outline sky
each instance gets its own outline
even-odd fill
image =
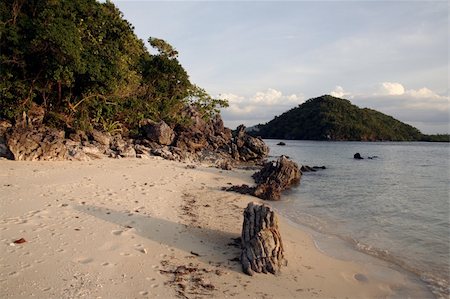
[[[355,105],[375,109],[416,127],[425,134],[449,133],[449,5],[447,1],[196,1],[135,1],[115,0],[115,4],[134,27],[138,37],[145,41],[150,37],[163,38],[178,50],[180,62],[189,74],[192,82],[207,90],[212,96],[229,99],[230,106],[221,112],[226,126],[234,128],[241,124],[248,126],[264,123],[311,98],[327,94],[348,99]]]

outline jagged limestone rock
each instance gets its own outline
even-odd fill
[[[280,200],[281,194],[283,191],[299,183],[301,177],[301,173],[298,166],[295,162],[290,160],[286,156],[281,156],[275,163],[271,162],[266,163],[260,172],[255,173],[253,176],[257,185],[253,194],[257,197],[268,200]]]

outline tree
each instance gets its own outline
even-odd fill
[[[87,130],[95,126],[106,127],[119,122],[131,127],[137,127],[141,118],[161,119],[174,124],[182,121],[180,112],[186,105],[195,104],[205,111],[205,118],[224,102],[210,98],[206,92],[191,84],[188,74],[177,59],[178,52],[168,43],[158,38],[150,38],[149,43],[159,52],[153,56],[146,50],[142,41],[137,38],[130,23],[123,19],[121,12],[110,2],[100,3],[94,0],[5,0],[0,3],[0,118],[5,118],[13,121],[35,103],[44,109],[47,123],[68,128],[79,128]]]

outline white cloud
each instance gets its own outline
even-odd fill
[[[250,99],[252,103],[264,104],[269,105],[273,105],[277,103],[282,97],[282,92],[276,90],[271,88],[270,88],[266,91],[262,92],[258,92]]]
[[[247,97],[230,93],[225,93],[220,95],[220,98],[228,99],[229,103],[229,107],[222,110],[222,115],[226,124],[231,127],[235,127],[242,123],[249,126],[269,121],[276,115],[278,115],[299,104],[304,102],[304,95],[296,94],[285,95],[280,91],[269,87],[266,91],[259,91],[252,95]]]
[[[342,98],[351,96],[350,95],[350,93],[344,90],[345,89],[341,86],[336,86],[334,90],[330,92],[330,96],[331,95],[335,97]]]
[[[402,95],[405,93],[405,89],[402,84],[394,82],[383,82],[380,87],[379,92],[381,95]]]
[[[235,103],[241,103],[245,98],[245,97],[237,95],[230,93],[224,93],[226,94],[221,94],[218,96],[219,98],[228,100],[230,104]]]
[[[423,98],[436,99],[440,99],[444,98],[444,97],[425,87],[424,87],[417,90],[408,90],[406,93],[412,97],[417,98]]]

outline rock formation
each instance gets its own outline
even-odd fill
[[[64,143],[65,132],[63,131],[52,128],[40,126],[42,127],[32,128],[22,127],[16,128],[9,133],[7,133],[7,144],[9,149],[12,153],[15,160],[35,161],[38,160],[66,160],[68,157],[68,150]]]
[[[360,154],[361,153],[355,153],[354,155],[354,159],[359,159],[357,160],[364,159]]]
[[[141,127],[145,133],[146,137],[151,141],[155,142],[162,145],[170,145],[174,142],[175,134],[171,127],[167,125],[163,120],[157,123],[147,119],[143,123]]]
[[[282,265],[285,265],[287,262],[284,257],[284,250],[282,241],[278,226],[278,220],[276,215],[272,209],[268,206],[250,202],[244,212],[244,220],[242,229],[241,244],[242,249],[240,259],[244,273],[252,276],[255,272],[260,273],[270,273],[275,274],[279,272]]]
[[[6,121],[0,120],[0,158],[13,159],[14,159],[14,157],[9,148],[7,144],[7,140],[6,133],[11,126],[11,123],[10,123]]]
[[[323,170],[327,168],[324,166],[313,166],[313,167],[306,165],[302,165],[300,169],[300,170],[302,173],[305,172],[316,172],[318,170]]]
[[[226,191],[231,191],[243,194],[249,194],[265,200],[280,200],[283,191],[299,183],[301,177],[301,173],[297,164],[284,156],[282,156],[275,162],[269,162],[265,164],[261,170],[253,175],[256,184],[253,188],[247,185],[235,186],[226,189]]]
[[[70,128],[56,129],[43,124],[45,118],[42,109],[37,105],[31,109],[12,127],[11,124],[0,120],[2,124],[7,123],[0,128],[0,157],[21,160],[88,160],[106,157],[119,158],[128,158],[133,157],[146,158],[151,155],[160,156],[166,159],[174,160],[203,161],[218,165],[224,169],[231,169],[235,161],[257,163],[261,163],[267,156],[269,149],[260,138],[254,138],[245,133],[245,127],[240,125],[234,137],[230,129],[224,127],[223,122],[219,114],[208,120],[202,117],[198,109],[192,106],[186,107],[182,115],[186,120],[187,125],[178,125],[174,129],[163,121],[157,122],[145,119],[141,124],[141,135],[131,138],[125,134],[121,135],[117,131],[115,135],[94,129],[88,132],[79,131]]]
[[[237,129],[231,146],[232,152],[232,156],[237,160],[248,161],[257,160],[268,155],[269,151],[268,146],[264,143],[262,139],[257,137],[253,137],[249,135],[245,132],[245,125],[240,125]]]
[[[257,197],[268,200],[280,200],[281,192],[282,192],[300,182],[301,174],[298,165],[284,156],[281,156],[276,163],[270,162],[266,163],[261,170],[253,175],[253,177],[257,185],[254,194]]]

